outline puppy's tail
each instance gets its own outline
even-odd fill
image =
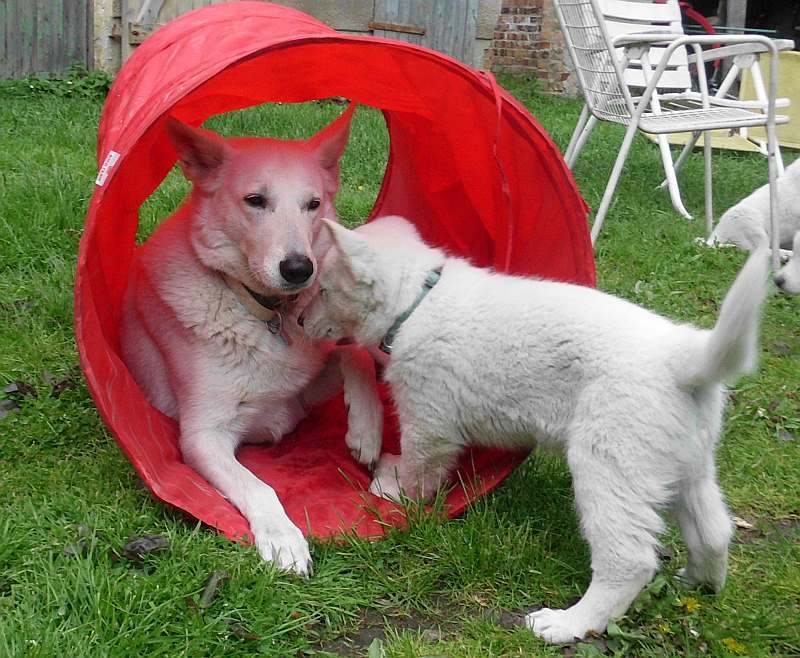
[[[693,389],[723,382],[730,382],[739,376],[755,369],[758,355],[758,332],[760,321],[761,307],[768,289],[767,284],[770,262],[769,249],[759,248],[750,256],[724,299],[718,320],[713,330],[705,334],[697,354],[694,349],[689,351],[683,378],[686,385]]]

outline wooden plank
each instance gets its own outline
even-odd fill
[[[21,0],[17,0],[18,4],[18,20],[19,34],[18,39],[19,49],[17,63],[17,75],[23,75],[34,71],[34,35],[36,20],[36,6],[33,2]]]
[[[49,14],[49,38],[47,42],[49,47],[48,62],[45,70],[52,73],[62,73],[71,65],[75,63],[72,57],[75,41],[82,36],[73,32],[68,34],[65,24],[66,18],[64,8],[64,0],[50,0],[49,7],[41,9],[42,14]],[[65,1],[69,4],[69,0]]]
[[[441,23],[443,28],[439,42],[427,44],[430,47],[453,56],[458,37],[458,33],[463,26],[464,20],[462,14],[464,7],[464,2],[451,3],[441,0],[436,0],[437,10],[435,15]]]
[[[45,4],[46,0],[32,0],[31,3],[33,11],[33,28],[31,40],[31,70],[35,73],[40,73],[49,70],[50,62],[48,58],[50,52],[51,26],[50,24],[48,8]]]
[[[395,23],[379,22],[373,22],[368,23],[369,30],[380,30],[399,33],[423,35],[426,33],[426,28],[421,26],[411,25],[404,25]]]
[[[82,7],[83,3],[75,3],[68,0],[63,4],[63,20],[62,18],[63,30],[62,39],[65,47],[64,58],[67,63],[67,67],[73,63],[77,62],[81,62],[85,63],[85,20],[83,14]]]
[[[3,27],[5,47],[5,56],[0,62],[0,67],[3,77],[15,77],[16,39],[13,31],[12,26],[16,24],[16,8],[14,2],[3,3],[3,14],[4,22]]]
[[[7,2],[0,2],[0,77],[7,77],[8,59],[8,54],[6,42],[7,14]]]

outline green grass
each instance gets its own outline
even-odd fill
[[[72,329],[72,288],[78,241],[95,174],[94,147],[100,103],[86,98],[20,94],[17,88],[0,102],[0,385],[17,380],[33,385],[38,396],[16,397],[20,407],[0,420],[0,656],[235,656],[352,655],[485,657],[563,655],[509,622],[536,605],[564,605],[583,591],[589,579],[587,546],[578,538],[568,471],[560,460],[542,455],[531,457],[502,487],[454,522],[416,514],[408,532],[392,532],[384,541],[369,543],[354,539],[314,546],[315,576],[307,582],[273,572],[251,548],[234,544],[153,500],[100,422],[79,373]],[[680,590],[671,577],[685,561],[685,551],[674,530],[664,540],[674,557],[607,638],[578,645],[575,655],[675,656],[800,655],[800,534],[800,298],[772,297],[765,306],[761,371],[742,381],[735,391],[719,453],[720,479],[734,513],[757,526],[740,534],[732,547],[728,587],[718,596]],[[745,256],[735,250],[704,250],[692,242],[702,231],[700,219],[688,224],[674,213],[664,192],[654,191],[661,170],[656,147],[638,137],[597,249],[599,287],[673,317],[708,327]],[[386,134],[378,112],[361,110],[356,116],[351,144],[343,164],[339,214],[351,225],[368,215],[378,190],[386,156]],[[216,119],[212,127],[230,134],[310,135],[341,110],[331,102],[269,107]],[[720,211],[766,180],[766,163],[757,156],[715,152],[715,205]],[[618,127],[601,125],[580,159],[574,176],[591,206],[597,205],[623,134]],[[578,102],[539,95],[523,79],[504,80],[563,148],[581,109]],[[178,204],[186,184],[173,173],[142,209],[142,236]],[[157,532],[170,538],[169,550],[147,557],[141,566],[112,556],[130,536]],[[689,210],[702,217],[702,162],[695,156],[681,179]],[[223,568],[231,574],[208,609],[194,607],[208,575]],[[81,537],[81,524],[90,528],[87,551],[75,557],[63,553]]]

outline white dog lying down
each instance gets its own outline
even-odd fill
[[[193,185],[190,198],[136,253],[124,302],[121,349],[126,363],[152,405],[180,422],[180,445],[183,459],[236,506],[247,519],[259,554],[279,567],[306,575],[312,564],[304,534],[290,521],[274,490],[236,460],[235,451],[242,442],[275,442],[294,429],[310,407],[341,389],[343,379],[351,420],[346,440],[355,457],[367,465],[380,455],[382,406],[377,393],[372,359],[362,348],[333,348],[308,340],[293,319],[294,298],[315,283],[320,216],[330,216],[339,182],[339,162],[347,142],[352,108],[310,140],[284,141],[265,138],[228,138],[172,120],[166,125],[184,172]]]
[[[363,345],[390,344],[392,357],[384,376],[391,386],[401,427],[401,456],[384,455],[370,490],[395,499],[400,489],[409,496],[429,496],[444,482],[466,445],[514,447],[542,444],[561,448],[571,469],[581,528],[591,548],[593,579],[579,603],[566,610],[541,609],[525,620],[535,633],[556,644],[605,629],[610,617],[622,614],[658,569],[657,536],[665,529],[659,511],[670,508],[676,515],[689,549],[689,561],[681,577],[690,585],[723,586],[732,527],[715,475],[714,451],[721,427],[725,393],[722,384],[755,367],[760,307],[767,291],[768,249],[753,253],[728,294],[713,332],[677,324],[626,301],[589,288],[569,284],[507,276],[471,266],[421,242],[414,228],[401,217],[386,217],[352,231],[326,221],[335,243],[324,258],[318,292],[298,318],[311,337],[335,339],[351,337]]]
[[[749,251],[770,244],[770,206],[769,185],[764,185],[725,212],[709,238],[708,244],[733,244],[744,250]],[[775,274],[775,283],[784,292],[795,294],[800,293],[800,253],[797,235],[800,230],[800,157],[785,169],[784,175],[777,179],[777,190],[779,202],[778,224],[780,229],[779,244],[785,257],[789,257],[789,262]]]

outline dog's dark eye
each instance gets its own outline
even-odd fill
[[[266,199],[263,195],[259,194],[249,194],[244,197],[245,203],[252,207],[259,208],[266,208]]]
[[[314,210],[320,207],[321,203],[319,198],[313,198],[308,202],[307,206],[308,210]]]

